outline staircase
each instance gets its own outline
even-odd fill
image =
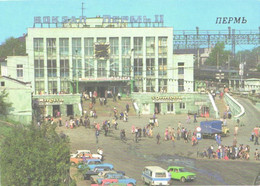
[[[118,112],[118,118],[120,113],[126,111],[126,105],[128,102],[129,106],[129,111],[128,115],[131,116],[132,116],[136,115],[132,102],[131,98],[121,98],[121,100],[118,100],[115,102],[114,103],[112,98],[108,98],[107,100],[107,104],[105,105],[100,105],[99,99],[96,99],[96,104],[94,104],[92,110],[94,110],[95,108],[98,118],[99,116],[108,117],[112,117],[113,115],[113,110],[115,106]],[[84,99],[83,104],[83,110],[85,110],[89,113],[90,110],[89,107],[91,101],[89,100],[85,101]]]
[[[218,109],[220,118],[222,118],[224,113],[226,110],[226,104],[224,100],[224,96],[221,100],[218,95],[217,97],[216,95],[215,102]]]

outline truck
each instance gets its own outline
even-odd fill
[[[223,126],[223,122],[219,120],[214,120],[210,121],[204,121],[200,122],[201,133],[202,137],[214,137],[216,133],[217,134],[220,134],[222,136],[227,136],[229,132],[229,128],[228,128],[225,126]]]

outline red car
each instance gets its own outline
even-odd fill
[[[102,184],[101,185],[99,184],[91,184],[91,186],[108,186],[112,183],[116,183],[119,181],[116,179],[104,179],[103,181],[102,179]]]

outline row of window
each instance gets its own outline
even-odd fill
[[[126,55],[130,56],[132,51],[134,52],[134,55],[138,56],[143,54],[143,37],[134,37],[133,44],[134,47],[133,50],[131,49],[131,37],[122,37],[121,50],[122,48],[122,55]],[[110,46],[110,56],[119,55],[119,37],[110,37],[108,41],[104,38],[97,38],[97,43],[104,43],[109,42]],[[94,47],[95,45],[94,38],[84,38],[84,52],[85,56],[94,56]],[[47,57],[56,57],[56,49],[57,47],[55,38],[47,38],[46,41]],[[72,38],[72,56],[81,56],[82,52],[82,42],[81,38]],[[69,56],[69,38],[59,38],[59,50],[61,56]],[[146,56],[155,56],[155,37],[146,37]],[[43,44],[43,38],[34,38],[34,56],[43,56],[44,47]],[[167,37],[158,37],[158,55],[167,55]]]
[[[148,79],[150,78],[146,79],[146,92],[156,92],[155,81],[155,79]],[[158,92],[167,92],[167,79],[158,79]],[[134,82],[134,92],[143,92],[143,81],[139,79],[136,79]],[[183,92],[184,90],[184,79],[178,79],[178,92]]]
[[[73,77],[77,77],[82,78],[82,59],[72,59],[72,69]],[[35,77],[37,78],[44,77],[44,59],[35,59],[34,61]],[[108,72],[107,60],[98,60],[96,70],[97,68],[97,77],[106,77]],[[57,64],[56,59],[47,59],[47,67],[48,77],[57,77]],[[110,58],[109,75],[113,77],[119,76],[119,60],[116,58]],[[94,72],[95,68],[93,59],[85,59],[85,77],[94,77]],[[68,59],[60,59],[60,77],[69,77],[69,70],[70,68]],[[134,58],[134,76],[143,76],[143,58]],[[155,76],[155,58],[147,58],[146,61],[146,76]],[[122,76],[130,76],[131,70],[132,71],[130,58],[122,58]],[[159,76],[167,76],[167,58],[159,58],[158,63],[158,72]],[[17,74],[19,70],[17,66]]]
[[[38,94],[44,94],[45,92],[45,90],[44,81],[35,81],[35,93]],[[47,93],[52,94],[57,94],[58,90],[57,85],[57,81],[48,81],[48,88],[49,92]],[[62,93],[66,93],[66,94],[70,92],[69,89],[70,91],[70,82],[66,81],[61,81],[60,84],[60,90]]]
[[[169,112],[174,112],[175,110],[174,105],[176,104],[172,103],[167,103],[167,112],[171,113]],[[180,102],[179,104],[179,108],[182,109],[186,109],[186,104],[184,102]]]

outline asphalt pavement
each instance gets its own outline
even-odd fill
[[[260,161],[255,161],[253,157],[254,150],[258,147],[253,145],[249,140],[252,129],[258,124],[259,126],[260,113],[249,100],[242,98],[235,98],[246,108],[246,113],[243,120],[245,126],[239,127],[237,139],[239,144],[247,144],[251,146],[250,160],[217,160],[197,158],[197,151],[201,151],[212,144],[216,150],[217,146],[214,139],[202,139],[197,146],[191,146],[191,142],[185,144],[183,140],[176,140],[174,145],[172,141],[164,141],[163,139],[165,128],[170,126],[176,129],[179,121],[189,130],[193,131],[198,126],[200,121],[206,120],[206,118],[198,118],[198,123],[194,123],[186,124],[186,115],[158,115],[159,126],[154,129],[154,137],[150,138],[146,137],[141,139],[136,143],[134,140],[134,135],[130,133],[132,125],[143,127],[148,124],[150,116],[146,115],[139,117],[135,116],[129,117],[129,122],[119,121],[119,131],[111,128],[107,137],[105,137],[103,131],[100,135],[98,145],[96,142],[94,129],[85,129],[83,126],[75,129],[67,129],[63,126],[58,128],[58,131],[62,130],[64,133],[69,135],[71,140],[71,152],[82,149],[89,149],[95,153],[98,147],[103,148],[105,156],[105,162],[113,164],[116,170],[120,170],[125,171],[126,175],[137,180],[137,185],[142,186],[141,175],[142,171],[145,166],[155,165],[160,166],[166,169],[169,166],[176,165],[186,167],[188,170],[197,174],[197,181],[182,183],[174,180],[173,185],[251,185],[256,175],[260,169]],[[222,145],[232,145],[233,139],[234,127],[236,124],[236,120],[228,120],[228,126],[230,129],[230,135],[222,138]],[[90,185],[90,183],[81,179],[81,175],[76,176],[75,168],[72,168],[72,174],[78,181],[78,185]],[[120,141],[120,130],[125,128],[126,132],[127,141]],[[156,144],[156,134],[160,133],[162,139],[160,144]],[[106,119],[113,119],[111,118],[100,118],[94,120],[101,123]],[[94,122],[93,118],[90,122]]]

